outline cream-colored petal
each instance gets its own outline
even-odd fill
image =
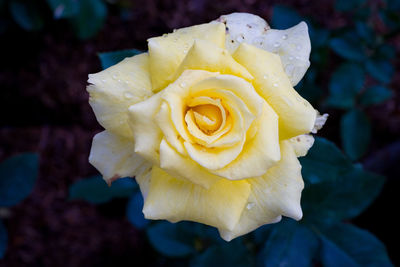
[[[91,85],[86,88],[90,95],[89,102],[95,114],[97,119],[102,126],[109,131],[127,138],[132,138],[132,133],[127,123],[128,117],[128,107],[133,104],[146,99],[152,95],[151,85],[149,73],[148,56],[147,52],[139,55],[125,59],[121,62],[107,69],[95,74],[90,74],[88,81]]]
[[[138,174],[134,176],[136,180],[139,185],[140,190],[144,200],[146,199],[149,191],[150,185],[151,174],[152,166],[153,166],[150,162],[146,162],[146,163],[142,165],[138,171]]]
[[[219,47],[223,48],[225,40],[225,26],[221,23],[208,23],[179,29],[169,34],[158,37],[152,38],[148,40],[148,45],[150,60],[151,81],[153,87],[153,91],[159,91],[166,87],[169,83],[173,82],[177,69],[182,62],[190,48],[191,48],[195,39],[202,39]]]
[[[134,152],[134,145],[132,140],[111,133],[107,131],[103,131],[94,136],[89,158],[89,162],[102,174],[104,179],[109,183],[118,178],[130,176],[132,177],[139,173],[141,166],[146,163],[144,159]]]
[[[278,127],[278,117],[269,105],[264,102],[261,116],[254,123],[256,124],[257,130],[253,138],[251,139],[245,144],[241,153],[237,158],[224,168],[211,171],[215,174],[233,180],[241,179],[259,176],[265,174],[268,169],[279,161],[281,157],[279,142]]]
[[[243,235],[265,224],[272,223],[279,221],[281,215],[290,217],[296,220],[300,220],[302,216],[302,212],[300,202],[301,192],[304,186],[304,183],[301,176],[301,166],[289,142],[283,141],[281,144],[282,159],[277,165],[268,170],[266,174],[260,177],[245,180],[251,184],[251,191],[246,208],[243,212],[239,222],[232,231],[227,231],[223,229],[219,229],[222,237],[228,241],[238,236]]]
[[[316,117],[316,112],[313,107],[294,90],[287,76],[283,70],[280,58],[274,54],[247,44],[242,43],[238,48],[233,55],[236,60],[250,71],[254,77],[253,84],[258,93],[263,97],[279,116],[279,129],[280,139],[282,140],[310,132],[313,128]]]
[[[264,41],[260,47],[268,51],[278,54],[281,59],[283,67],[291,82],[292,86],[296,86],[305,74],[310,64],[309,60],[311,49],[311,42],[309,37],[307,24],[304,22],[300,22],[300,23],[286,30],[277,30],[271,29],[266,32],[264,36]]]
[[[212,72],[219,72],[222,74],[230,74],[241,77],[247,80],[251,81],[253,78],[251,74],[242,66],[232,58],[231,54],[226,50],[212,43],[200,39],[195,41],[193,45],[177,70],[174,77],[178,77],[184,71],[189,69],[193,69],[206,70]]]
[[[312,135],[306,134],[304,135],[300,135],[292,138],[288,140],[292,146],[297,157],[301,157],[306,155],[309,149],[313,146],[314,142],[314,138]]]
[[[184,179],[208,189],[217,181],[222,178],[212,174],[207,170],[202,167],[198,164],[190,159],[189,157],[185,157],[176,152],[170,144],[164,139],[161,143],[160,148],[160,167],[171,175],[176,178]]]
[[[144,101],[140,102],[129,107],[129,125],[131,128],[134,139],[134,151],[140,155],[147,160],[155,164],[159,164],[159,148],[162,138],[162,132],[155,120],[155,117],[159,110],[161,106],[162,100],[161,95],[162,94],[158,93],[149,98]]]
[[[143,211],[147,219],[165,219],[174,222],[185,220],[195,221],[223,229],[232,230],[238,222],[247,201],[250,191],[250,187],[247,181],[237,181],[233,182],[225,179],[220,179],[208,189],[201,187],[190,182],[174,178],[158,167],[153,167],[151,176],[149,192],[145,201]]]
[[[320,130],[322,129],[326,122],[328,118],[329,114],[325,113],[321,115],[317,110],[317,114],[314,126],[311,132],[315,134]]]
[[[190,157],[196,162],[211,172],[215,172],[215,171],[224,167],[236,159],[241,152],[244,144],[246,140],[244,135],[242,140],[236,144],[232,146],[228,147],[216,148],[206,148],[200,145],[192,144],[188,142],[184,142],[184,145]]]

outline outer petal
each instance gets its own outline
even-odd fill
[[[202,187],[186,181],[174,178],[160,168],[153,167],[150,184],[150,189],[144,205],[143,211],[147,219],[166,219],[173,222],[184,220],[194,221],[210,225],[221,229],[232,230],[238,222],[247,201],[250,191],[250,185],[245,181],[237,181],[233,182],[225,179],[220,179],[212,186],[207,190]]]
[[[292,146],[297,157],[301,157],[306,155],[309,149],[313,146],[314,142],[314,138],[312,135],[306,134],[304,135],[300,135],[292,138],[288,140]]]
[[[95,135],[93,139],[91,151],[90,150],[89,162],[102,174],[104,179],[108,182],[111,182],[116,179],[122,177],[130,176],[132,177],[139,173],[142,165],[145,164],[145,160],[134,152],[134,143],[129,139],[115,135],[107,131],[103,131]]]
[[[129,106],[133,104],[146,99],[152,95],[150,78],[148,68],[148,54],[144,53],[127,59],[105,70],[95,74],[90,74],[88,82],[92,84],[86,88],[90,95],[89,102],[100,124],[106,129],[114,133],[128,138],[132,138],[132,133],[127,123],[128,117],[127,111]]]
[[[293,137],[302,134],[308,133],[313,129],[316,116],[316,112],[313,107],[294,90],[288,78],[283,70],[279,56],[247,44],[241,44],[235,52],[233,56],[237,61],[248,69],[254,77],[253,85],[259,94],[265,98],[279,116],[279,131],[281,140]]]
[[[150,62],[151,80],[154,92],[162,89],[172,82],[176,71],[191,47],[195,39],[201,39],[214,44],[220,47],[224,47],[225,37],[225,26],[221,23],[208,23],[185,28],[178,29],[172,33],[159,37],[148,39],[148,46],[150,58]]]
[[[257,131],[254,137],[247,142],[244,147],[241,154],[232,162],[224,168],[218,170],[212,171],[213,173],[227,178],[232,180],[241,179],[259,176],[265,174],[268,169],[280,160],[281,155],[280,152],[278,130],[278,117],[269,105],[264,102],[261,116],[256,122]]]
[[[174,177],[184,179],[208,189],[217,181],[222,178],[212,174],[208,171],[195,162],[189,158],[181,155],[174,150],[168,142],[164,139],[161,143],[160,148],[160,167]]]
[[[182,62],[175,74],[175,79],[184,71],[189,69],[193,69],[206,70],[212,72],[219,72],[222,74],[232,74],[243,78],[247,80],[252,80],[253,78],[251,74],[242,66],[233,59],[231,55],[227,50],[223,49],[212,43],[201,40],[195,40],[193,45],[185,58]]]
[[[261,177],[249,179],[245,180],[251,184],[251,192],[248,201],[247,207],[243,212],[239,222],[232,231],[227,231],[223,229],[219,229],[222,237],[228,241],[236,237],[247,233],[257,228],[262,225],[269,223],[273,223],[280,220],[280,215],[288,216],[296,220],[301,219],[302,213],[300,203],[301,192],[304,186],[304,183],[301,176],[301,166],[291,146],[286,140],[281,143],[282,158],[280,162],[275,166],[268,170],[266,174]]]
[[[155,164],[159,164],[159,147],[162,137],[162,133],[160,129],[156,123],[154,119],[157,113],[160,108],[162,99],[160,93],[154,95],[146,100],[133,105],[129,107],[129,124],[131,128],[134,139],[134,151],[140,155],[147,160]]]

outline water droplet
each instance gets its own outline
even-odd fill
[[[292,74],[293,74],[295,68],[294,67],[292,64],[288,64],[285,68],[285,71],[286,73],[291,75]]]
[[[119,72],[115,72],[112,76],[113,79],[117,79],[119,76],[120,75]]]
[[[286,35],[285,33],[282,37],[283,40],[286,40],[288,37],[287,33]]]
[[[269,78],[268,77],[268,75],[266,74],[262,77],[265,79]]]
[[[183,52],[185,54],[187,54],[188,50],[186,49],[184,49]]]
[[[236,36],[236,41],[240,43],[243,41],[243,38],[239,36],[237,38]]]
[[[134,97],[134,95],[130,92],[125,92],[124,95],[125,98],[130,99]]]
[[[178,29],[173,29],[173,33],[175,33],[177,30]]]
[[[273,85],[274,87],[278,87],[278,83],[274,83]]]
[[[249,202],[246,206],[247,209],[249,210],[253,208],[256,204],[252,202]]]
[[[290,56],[289,59],[291,61],[294,59],[293,56]]]
[[[104,83],[105,81],[106,83],[106,79],[105,79],[100,80]]]
[[[273,46],[276,48],[280,46],[280,43],[279,42],[275,42]]]
[[[295,60],[300,60],[300,57],[298,56],[294,57],[297,59]]]
[[[302,45],[297,45],[296,48],[299,52],[300,51],[302,47],[300,46]]]
[[[186,85],[186,83],[185,82],[181,82],[180,85],[181,87],[185,87]]]

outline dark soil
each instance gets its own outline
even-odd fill
[[[216,18],[220,15],[238,11],[255,13],[267,19],[271,18],[271,7],[279,1],[234,0],[217,1],[209,0],[176,1],[172,0],[143,0],[126,2],[132,7],[122,20],[115,6],[110,6],[109,15],[105,26],[96,38],[88,41],[76,40],[67,23],[60,21],[48,23],[43,31],[36,33],[26,33],[16,27],[1,37],[0,64],[1,103],[0,108],[0,161],[19,152],[35,151],[40,154],[40,175],[34,191],[23,203],[12,209],[9,218],[5,220],[9,233],[8,251],[4,260],[0,260],[0,267],[25,266],[165,266],[169,262],[160,262],[151,248],[147,247],[144,235],[128,223],[124,216],[125,201],[119,200],[98,207],[83,202],[67,200],[69,185],[80,178],[96,174],[96,170],[87,162],[92,136],[101,130],[88,103],[88,95],[85,89],[88,74],[100,71],[100,64],[97,57],[98,52],[135,48],[146,50],[146,39],[185,26],[206,22]],[[397,211],[398,197],[395,191],[399,186],[398,176],[400,169],[399,165],[400,145],[394,143],[400,141],[400,97],[399,90],[400,78],[398,71],[392,86],[396,91],[396,97],[383,105],[371,108],[369,112],[373,123],[373,141],[368,158],[363,159],[367,167],[386,175],[388,181],[380,197],[365,213],[355,220],[356,224],[371,231],[387,245],[391,258],[399,264],[394,235],[398,227],[393,215]],[[335,12],[330,1],[289,0],[278,2],[296,8],[301,14],[309,16],[322,27],[332,29],[348,24],[349,19]],[[320,135],[338,141],[338,118],[333,115]],[[393,41],[400,43],[398,38]]]

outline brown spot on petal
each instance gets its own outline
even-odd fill
[[[117,174],[115,174],[111,179],[107,180],[107,183],[110,188],[112,184],[112,182],[113,182],[120,178],[121,178],[121,176]]]

